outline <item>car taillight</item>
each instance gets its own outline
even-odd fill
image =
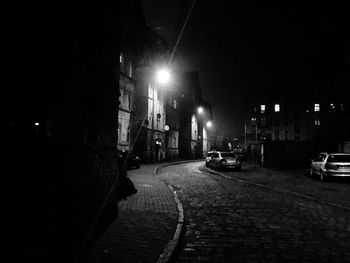
[[[325,169],[337,169],[337,166],[327,163],[325,165]]]

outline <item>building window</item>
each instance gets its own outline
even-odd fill
[[[320,104],[314,104],[314,110],[315,112],[319,112],[320,110]]]
[[[275,140],[279,140],[279,130],[275,130]]]
[[[174,99],[173,104],[174,109],[178,108],[177,107],[177,101],[175,100]]]
[[[133,74],[132,69],[132,63],[131,62],[127,63],[129,64],[129,68],[128,75],[131,79],[132,77],[132,72]]]
[[[279,119],[275,119],[275,127],[279,127],[280,126],[280,122]]]
[[[300,124],[299,123],[295,123],[294,128],[295,133],[299,133],[300,131]]]
[[[300,120],[300,112],[301,111],[297,110],[294,112],[294,116],[295,120]]]
[[[275,104],[275,112],[280,112],[280,105],[279,104]]]
[[[315,122],[315,126],[320,126],[320,120],[315,120],[314,124]]]
[[[118,141],[121,141],[121,130],[122,126],[121,128],[121,123],[118,123]]]
[[[254,125],[255,127],[256,123],[256,118],[254,117],[250,119],[252,120],[251,121],[252,125]]]
[[[129,124],[127,128],[126,141],[129,142],[130,140],[130,126]]]
[[[172,141],[172,147],[175,148],[176,148],[176,136],[173,136]]]
[[[262,114],[264,114],[266,109],[266,105],[260,105],[261,113]]]

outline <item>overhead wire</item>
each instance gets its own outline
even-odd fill
[[[176,50],[179,44],[182,37],[182,35],[190,17],[192,13],[192,11],[194,7],[196,0],[193,0],[188,13],[187,14],[186,18],[179,35],[176,42],[169,59],[167,66],[169,67],[169,65],[170,65]]]

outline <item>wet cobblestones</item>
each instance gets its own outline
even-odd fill
[[[185,214],[185,235],[180,250],[177,262],[317,262],[350,262],[350,215],[348,211],[311,200],[300,198],[289,194],[229,180],[216,175],[210,175],[199,169],[203,166],[203,162],[166,167],[160,170],[160,179],[173,186],[182,202]]]

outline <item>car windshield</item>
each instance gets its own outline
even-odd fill
[[[328,158],[327,162],[333,163],[344,162],[350,162],[350,155],[345,155],[345,154],[343,155],[330,155]]]
[[[224,157],[236,157],[236,154],[234,153],[228,153],[224,152],[226,153],[221,153],[221,156]]]

